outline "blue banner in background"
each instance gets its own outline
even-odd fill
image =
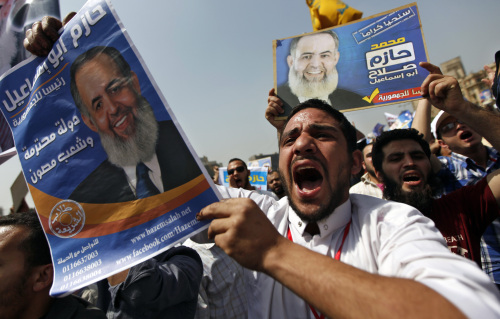
[[[258,167],[252,166],[254,167],[247,167],[250,172],[249,181],[251,185],[258,189],[263,190],[267,190],[267,178],[269,167]],[[229,177],[227,171],[227,167],[219,167],[219,181],[222,181],[221,185],[226,187],[230,187],[229,182]],[[263,161],[267,163],[267,160]]]

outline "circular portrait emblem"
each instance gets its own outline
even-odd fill
[[[49,227],[53,234],[59,237],[63,238],[67,238],[72,237],[79,233],[83,228],[85,224],[85,213],[83,209],[80,204],[74,201],[70,200],[63,200],[55,205],[52,210],[49,217]]]

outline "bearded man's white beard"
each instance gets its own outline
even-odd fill
[[[338,74],[336,68],[333,69],[329,75],[325,75],[320,81],[311,81],[303,76],[299,75],[297,71],[292,67],[291,67],[289,71],[288,83],[292,93],[298,97],[304,97],[309,99],[314,98],[318,98],[322,97],[327,96],[337,89],[338,82]]]
[[[155,152],[158,138],[159,126],[151,107],[144,97],[138,95],[138,105],[135,120],[136,130],[134,135],[125,140],[118,136],[110,136],[100,131],[98,132],[100,136],[102,145],[108,156],[108,160],[113,164],[120,167],[129,166],[136,166],[138,163],[150,161]]]

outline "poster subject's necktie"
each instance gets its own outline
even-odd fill
[[[149,176],[149,169],[144,163],[140,162],[136,167],[137,182],[136,187],[136,195],[138,199],[149,197],[160,193],[151,180]]]

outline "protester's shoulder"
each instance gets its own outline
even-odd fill
[[[370,207],[370,206],[375,207],[386,205],[389,201],[372,196],[367,195],[363,194],[354,193],[349,195],[353,206],[361,208]]]
[[[137,278],[147,274],[155,273],[160,269],[164,269],[164,265],[179,266],[185,265],[187,264],[196,268],[202,268],[202,262],[198,253],[192,248],[184,246],[171,247],[166,251],[155,256],[131,268],[126,280],[126,285],[134,282]]]
[[[360,219],[369,219],[374,221],[377,223],[387,221],[395,222],[397,223],[406,221],[408,217],[414,216],[419,217],[424,216],[418,210],[411,206],[406,204],[383,199],[367,195],[359,194],[350,194],[352,206],[353,214],[358,215]]]
[[[356,193],[351,193],[350,196],[353,214],[356,214],[363,218],[363,217],[367,217],[374,214],[378,214],[379,211],[383,211],[388,209],[388,201],[372,196]]]
[[[74,295],[69,295],[69,296],[54,299],[48,314],[44,317],[47,319],[104,319],[107,318],[103,311],[102,311],[87,301],[81,298]]]
[[[348,192],[353,193],[359,193],[355,190],[359,190],[363,185],[363,181],[361,181],[357,183],[350,187],[350,191]]]
[[[464,166],[465,163],[467,159],[466,157],[457,153],[452,152],[450,156],[439,156],[438,159],[441,163],[441,167],[439,173],[438,171],[438,176],[441,175],[446,176],[443,174],[446,174],[450,172],[454,174],[458,172],[462,166]]]
[[[487,151],[490,157],[492,157],[496,159],[500,159],[500,152],[494,148],[492,147],[486,146]]]
[[[183,246],[176,246],[178,247],[173,247],[169,249],[163,253],[153,258],[155,258],[160,261],[167,260],[168,260],[175,256],[179,256],[181,255],[190,257],[197,261],[201,261],[199,256],[197,252],[193,249],[189,247]]]
[[[280,199],[277,196],[277,195],[270,191],[260,190],[257,189],[256,192],[258,192],[260,194],[266,195],[272,198],[277,201]]]
[[[477,183],[464,186],[440,197],[436,199],[434,203],[440,207],[447,207],[468,206],[473,204],[477,204],[482,208],[482,199],[496,203],[495,199],[488,184],[487,177],[482,177]]]
[[[350,187],[349,192],[351,194],[364,194],[365,192],[366,187],[367,187],[366,183],[362,180],[361,181],[357,183]]]

